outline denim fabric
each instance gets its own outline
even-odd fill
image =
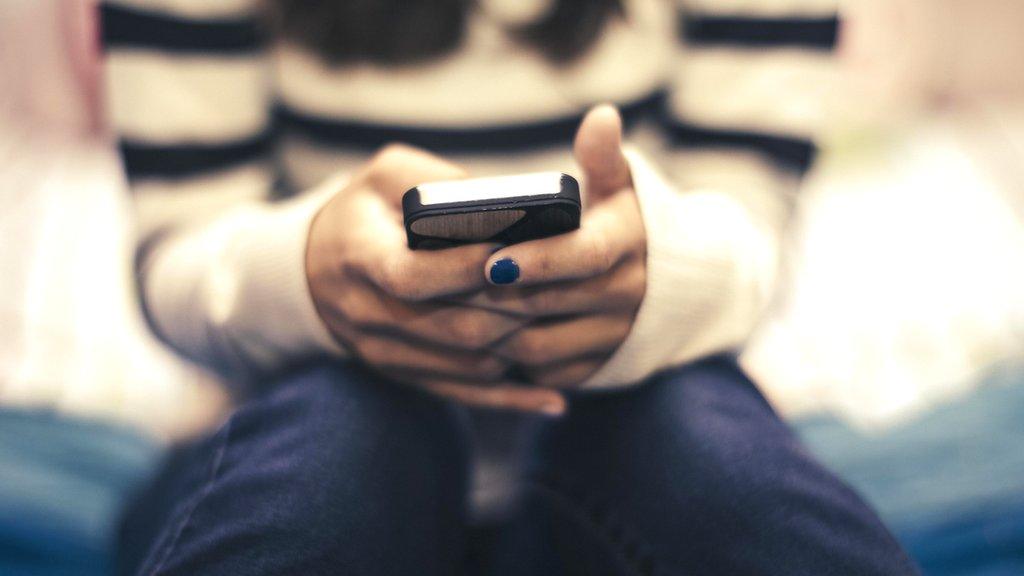
[[[133,506],[123,526],[122,572],[128,574],[331,574],[418,575],[474,573],[513,574],[910,574],[915,569],[874,513],[849,488],[818,466],[730,359],[715,359],[661,375],[646,385],[624,392],[574,397],[567,417],[557,420],[531,419],[526,434],[531,456],[515,505],[482,554],[467,524],[466,500],[468,455],[464,413],[422,393],[379,381],[352,367],[321,367],[285,380],[266,395],[246,403],[213,437],[179,451],[158,480]],[[477,558],[471,571],[465,559]]]
[[[452,407],[416,391],[373,381],[358,371],[324,367],[306,371],[237,410],[214,436],[178,452],[150,491],[142,495],[122,528],[122,572],[167,575],[233,574],[246,575],[389,574],[453,574],[459,569],[464,548],[462,525],[466,466],[462,432]]]
[[[730,359],[715,359],[663,374],[640,388],[617,394],[577,396],[567,418],[538,427],[533,461],[528,467],[518,515],[508,528],[495,556],[499,574],[658,574],[907,574],[916,572],[887,530],[857,495],[815,461]]]

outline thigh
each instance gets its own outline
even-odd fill
[[[525,483],[520,516],[509,534],[503,562],[521,566],[530,561],[533,573],[682,574],[907,574],[915,570],[882,523],[856,494],[812,459],[731,358],[717,358],[665,373],[638,388],[620,393],[574,397],[567,418],[540,426],[536,440],[536,456]]]
[[[323,366],[286,379],[268,393],[241,406],[213,436],[177,452],[163,472],[128,514],[123,530],[124,573],[148,574],[454,574],[460,570],[466,465],[463,434],[455,413],[444,403],[420,392],[376,381],[356,369]]]

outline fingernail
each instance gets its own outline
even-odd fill
[[[492,283],[499,285],[505,285],[513,283],[518,279],[520,272],[518,264],[513,260],[509,258],[503,258],[493,263],[490,269],[489,275]]]

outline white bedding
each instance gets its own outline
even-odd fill
[[[113,147],[99,139],[48,134],[11,124],[0,124],[0,202],[3,206],[0,225],[0,404],[51,407],[81,415],[126,421],[165,438],[182,434],[210,419],[224,403],[209,385],[209,378],[175,358],[149,334],[134,299],[130,268],[130,218],[128,200]]]
[[[864,429],[896,424],[972,389],[987,369],[1006,358],[1024,356],[1024,106],[1007,104],[930,117],[910,126],[837,144],[802,192],[801,223],[792,275],[778,306],[743,356],[744,365],[756,375],[775,404],[790,416],[829,409]]]

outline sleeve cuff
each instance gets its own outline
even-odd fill
[[[242,333],[254,335],[252,346],[266,347],[265,355],[280,355],[287,358],[321,354],[343,355],[344,351],[327,329],[315,308],[307,280],[305,268],[306,251],[310,226],[313,218],[333,194],[322,194],[314,192],[290,205],[283,206],[267,215],[262,224],[238,243],[238,268],[242,276],[238,301],[240,308],[237,315]]]
[[[344,356],[344,350],[332,337],[315,309],[305,274],[305,254],[311,221],[337,188],[324,187],[290,202],[273,206],[257,205],[238,209],[205,229],[170,239],[168,245],[159,247],[144,281],[144,288],[152,321],[161,336],[188,357],[229,376],[245,378],[275,370],[304,358],[321,355]]]
[[[777,260],[777,241],[773,234],[756,225],[749,212],[741,203],[728,195],[701,191],[678,194],[639,153],[631,150],[627,153],[647,235],[647,282],[645,295],[630,333],[608,362],[583,385],[584,389],[605,389],[638,384],[659,370],[737,346],[749,335],[771,291]]]

